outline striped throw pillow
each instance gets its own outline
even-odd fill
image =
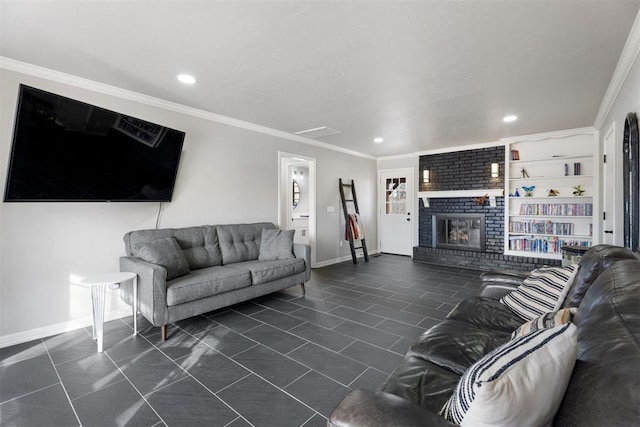
[[[548,267],[535,270],[524,281],[518,288],[501,298],[500,301],[508,307],[519,317],[528,321],[536,318],[545,313],[557,311],[561,306],[573,282],[575,276],[578,270],[578,265],[576,264],[566,267]]]
[[[575,362],[577,351],[577,327],[571,323],[552,328],[537,330],[523,337],[519,337],[492,351],[469,368],[461,378],[452,396],[440,411],[440,415],[449,421],[464,426],[538,426],[549,425],[558,409],[569,381]]]
[[[571,321],[573,315],[578,310],[575,308],[565,308],[555,312],[546,313],[537,318],[527,322],[522,325],[511,334],[511,339],[529,334],[529,333],[540,329],[549,328],[565,324]]]

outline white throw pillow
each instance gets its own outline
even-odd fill
[[[516,315],[525,320],[531,320],[540,316],[545,313],[557,311],[561,307],[578,271],[578,265],[574,264],[567,267],[548,267],[539,269],[532,271],[530,276],[526,278],[518,288],[501,298],[500,301],[512,310]]]
[[[545,426],[550,425],[559,407],[571,376],[577,353],[577,328],[572,322],[552,328],[537,330],[523,337],[519,337],[492,351],[469,368],[462,377],[452,396],[440,411],[440,415],[449,421],[464,426]]]
[[[546,313],[535,319],[528,321],[522,325],[511,334],[511,340],[517,337],[526,335],[538,329],[549,328],[565,324],[571,321],[573,316],[576,312],[578,308],[565,308],[555,312]]]

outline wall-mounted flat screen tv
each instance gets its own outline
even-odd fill
[[[4,202],[79,202],[102,201],[116,202],[139,201],[171,201],[185,133],[153,123],[21,84],[19,94],[16,118],[4,197]]]

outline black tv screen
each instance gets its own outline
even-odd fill
[[[171,201],[185,133],[176,130],[21,84],[19,93],[18,104],[4,198],[4,202],[159,201]]]

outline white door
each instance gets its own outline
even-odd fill
[[[393,170],[380,171],[380,184],[379,188],[380,198],[380,238],[379,247],[381,252],[404,255],[412,255],[413,249],[413,223],[417,219],[414,211],[413,176],[413,168]]]
[[[615,203],[614,199],[615,195],[615,162],[616,158],[615,123],[606,134],[604,140],[603,149],[606,160],[603,165],[603,186],[602,190],[603,200],[603,207],[602,242],[608,244],[614,244],[615,240],[615,231],[614,227],[615,213]]]

